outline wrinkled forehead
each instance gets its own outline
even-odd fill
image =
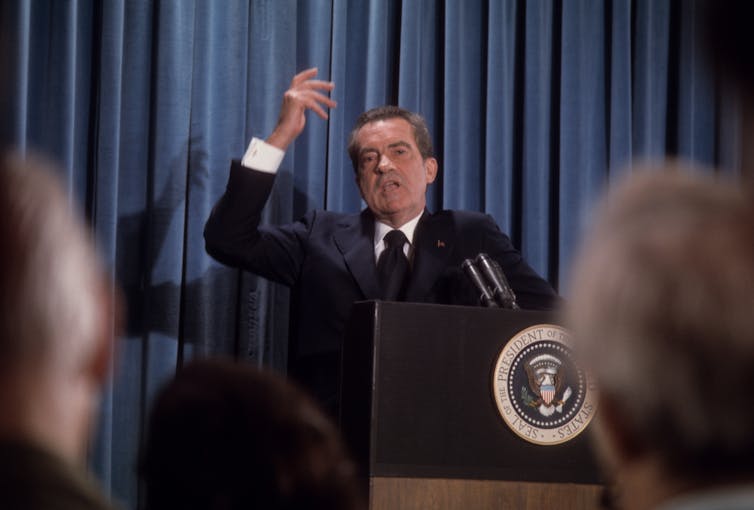
[[[382,150],[391,145],[402,142],[412,147],[416,148],[417,144],[414,129],[410,123],[404,119],[399,117],[375,120],[366,124],[360,128],[356,134],[355,139],[356,145],[360,152],[367,149]]]

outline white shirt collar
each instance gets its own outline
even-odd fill
[[[375,255],[375,260],[378,260],[380,255],[385,248],[385,245],[383,239],[386,234],[395,228],[380,221],[375,221],[374,247]],[[404,251],[411,261],[411,248],[414,243],[414,238],[415,230],[419,220],[424,212],[423,209],[417,216],[410,220],[399,228],[407,237],[409,243],[404,246]]]

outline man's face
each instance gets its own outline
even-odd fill
[[[397,228],[416,216],[424,209],[426,202],[425,194],[427,185],[435,180],[437,172],[437,162],[433,157],[423,160],[416,143],[413,127],[403,118],[390,118],[369,123],[363,126],[356,135],[356,144],[359,149],[359,166],[356,179],[362,196],[377,219]]]

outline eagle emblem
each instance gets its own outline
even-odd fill
[[[542,416],[552,416],[555,412],[562,413],[564,403],[570,398],[572,391],[570,387],[566,387],[564,392],[560,393],[564,386],[565,378],[561,372],[562,360],[551,354],[541,354],[535,356],[524,365],[528,380],[528,385],[535,397],[530,395],[526,387],[522,387],[522,397],[527,405],[538,409]]]
[[[535,324],[516,333],[505,343],[498,356],[492,375],[492,391],[501,418],[512,432],[524,440],[534,444],[550,446],[565,443],[576,437],[587,427],[595,412],[597,395],[590,374],[579,366],[573,355],[570,334],[561,326],[550,324]]]

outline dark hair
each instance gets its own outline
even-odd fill
[[[358,173],[359,165],[358,166],[360,148],[356,142],[356,137],[360,129],[367,124],[381,120],[385,120],[395,118],[401,118],[405,120],[413,127],[416,143],[423,160],[434,156],[432,141],[425,119],[418,114],[397,106],[387,105],[371,109],[361,114],[358,118],[354,127],[349,136],[347,149],[355,172]]]
[[[306,394],[279,375],[229,360],[205,360],[188,363],[162,390],[155,401],[141,462],[141,472],[146,484],[146,506],[150,509],[175,508],[202,510],[213,509],[233,510],[244,509],[297,510],[301,508],[347,510],[363,508],[354,466],[346,454],[336,428]]]

